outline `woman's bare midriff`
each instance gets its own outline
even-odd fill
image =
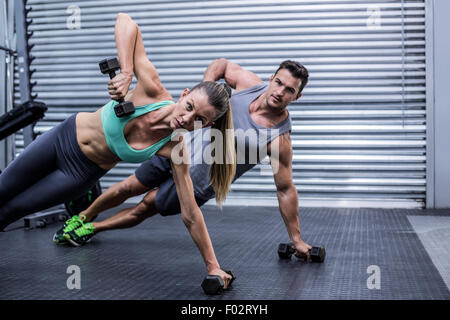
[[[110,151],[105,138],[101,121],[101,109],[100,109],[93,113],[81,112],[76,115],[76,123],[77,141],[82,151],[86,156],[88,158],[102,168],[108,170],[114,167],[117,163],[121,161],[117,156]]]
[[[116,156],[109,148],[106,141],[101,120],[101,113],[102,107],[95,112],[90,113],[86,112],[81,112],[77,114],[76,121],[77,141],[83,153],[92,161],[102,168],[108,170],[114,167],[121,159]],[[147,115],[135,118],[128,123],[125,128],[125,136],[127,141],[133,149],[139,150],[153,144],[155,139],[157,141],[163,137],[153,136],[149,129],[141,130],[148,125]],[[138,84],[135,89],[129,91],[124,100],[130,101],[136,106],[144,105],[165,100],[173,100],[170,94],[164,89],[161,94],[156,97],[148,97]],[[133,131],[138,129],[138,133]]]

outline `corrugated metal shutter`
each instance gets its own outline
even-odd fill
[[[36,126],[38,132],[46,131],[76,111],[92,111],[107,102],[106,77],[100,74],[97,63],[103,58],[116,55],[113,29],[117,12],[127,12],[140,25],[148,55],[158,70],[163,83],[176,99],[183,89],[201,81],[204,70],[214,58],[225,57],[254,72],[266,81],[284,59],[299,59],[311,72],[310,82],[300,100],[288,108],[294,121],[292,134],[294,151],[293,170],[294,182],[299,192],[301,206],[366,206],[423,207],[425,198],[426,167],[425,77],[424,0],[346,1],[342,0],[280,1],[257,0],[253,1],[81,1],[29,0],[32,36],[32,48],[35,88],[38,98],[48,104],[49,110],[45,119]],[[267,165],[260,165],[236,181],[229,198],[276,199],[273,176],[267,173]],[[101,180],[105,188],[133,173],[135,165],[122,163]],[[80,29],[68,29],[67,21],[77,6],[80,10]]]

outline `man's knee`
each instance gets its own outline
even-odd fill
[[[156,197],[157,189],[155,189],[145,195],[141,202],[136,206],[135,215],[137,215],[144,219],[152,216],[156,214],[157,213],[156,202]]]

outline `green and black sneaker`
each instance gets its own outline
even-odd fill
[[[76,229],[83,225],[83,219],[78,216],[79,215],[74,215],[64,223],[63,227],[58,230],[54,235],[53,240],[54,243],[59,244],[66,244],[67,242],[66,237],[65,239],[64,234]]]
[[[76,229],[64,234],[65,239],[75,246],[81,246],[89,242],[94,235],[94,228],[92,224],[93,223],[85,223]]]

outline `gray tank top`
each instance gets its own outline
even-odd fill
[[[251,103],[267,90],[268,84],[260,84],[233,94],[230,100],[232,108],[237,160],[235,180],[251,169],[262,160],[267,144],[282,134],[291,130],[291,120],[290,116],[275,126],[270,128],[263,127],[255,123],[251,118],[249,108]],[[211,154],[210,149],[210,128],[200,129],[186,133],[185,140],[190,149],[191,159],[190,175],[193,182],[195,195],[200,198],[207,200],[214,198],[215,194],[213,189],[210,185],[209,172],[211,162],[206,160],[205,155]]]

